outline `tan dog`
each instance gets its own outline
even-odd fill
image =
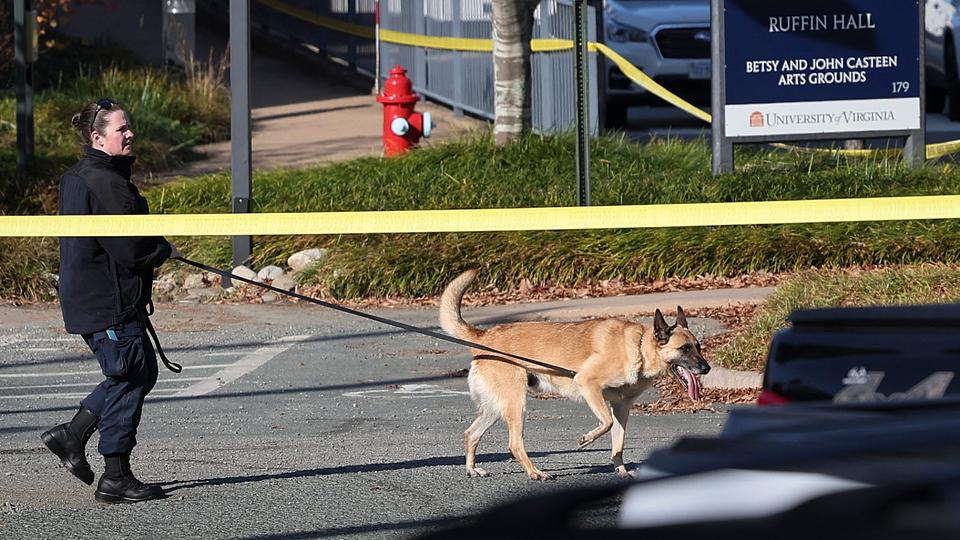
[[[557,392],[571,399],[583,399],[599,421],[599,426],[577,439],[578,448],[583,448],[612,429],[612,458],[617,475],[630,476],[623,462],[624,434],[632,404],[641,393],[652,385],[654,377],[669,372],[685,386],[691,399],[698,401],[700,396],[699,384],[694,374],[705,374],[711,369],[701,354],[698,339],[689,331],[683,310],[678,307],[676,325],[668,326],[660,311],[656,311],[653,327],[620,319],[602,319],[571,323],[536,322],[504,324],[483,331],[463,321],[460,308],[463,295],[478,272],[471,269],[459,276],[447,286],[441,297],[439,320],[444,331],[456,337],[509,353],[568,369],[577,373],[572,378],[550,369],[475,349],[468,379],[471,396],[479,408],[479,416],[464,433],[467,474],[472,477],[487,477],[487,472],[475,464],[476,449],[483,434],[501,417],[508,425],[509,449],[531,479],[544,480],[551,477],[536,468],[527,455],[522,441],[527,388]]]

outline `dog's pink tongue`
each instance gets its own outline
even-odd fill
[[[682,366],[678,366],[679,370],[687,382],[687,387],[688,395],[692,401],[701,401],[701,391],[699,382],[694,374],[690,371]]]

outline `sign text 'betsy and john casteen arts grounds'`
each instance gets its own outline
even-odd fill
[[[920,14],[917,0],[806,0],[802,2],[771,2],[767,0],[723,0],[725,86],[724,135],[730,138],[881,132],[903,132],[921,129],[920,36]]]

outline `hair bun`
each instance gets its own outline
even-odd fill
[[[79,114],[75,114],[71,119],[71,123],[74,127],[79,128],[81,125],[81,115]]]

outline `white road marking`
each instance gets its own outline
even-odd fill
[[[294,345],[312,337],[311,335],[299,335],[281,338],[274,344],[263,347],[245,355],[236,362],[228,364],[215,364],[192,366],[185,366],[183,370],[221,368],[220,370],[206,377],[185,378],[172,375],[158,380],[158,382],[195,382],[187,388],[155,389],[148,395],[147,399],[154,397],[194,397],[209,393],[255,370]],[[35,393],[11,395],[0,395],[0,399],[81,399],[86,397],[89,393]],[[66,376],[77,375],[100,375],[100,371],[85,371],[8,374],[0,374],[0,378],[12,379],[17,378]],[[44,385],[0,387],[0,390],[35,389],[87,386],[94,383],[55,383]],[[3,336],[0,336],[0,347],[4,343]],[[6,339],[15,340],[14,335]]]
[[[0,335],[0,347],[4,347],[24,340],[23,335],[16,333],[14,334]]]
[[[101,375],[101,371],[97,370],[90,370],[88,371],[51,372],[24,373],[22,374],[0,374],[0,379],[7,378],[53,377],[60,376],[93,375]],[[208,364],[210,365],[183,366],[183,371],[190,370],[221,368],[229,366],[234,364]]]
[[[0,396],[0,399],[18,399],[22,400],[26,398],[32,399],[37,398],[42,399],[46,398],[55,399],[68,399],[72,400],[85,398],[89,395],[89,391],[85,393],[59,393],[37,394],[35,393],[27,395],[6,395]],[[147,401],[157,397],[168,397],[174,395],[179,389],[155,389],[146,397]]]
[[[41,388],[54,388],[77,387],[91,387],[96,386],[99,382],[83,382],[79,383],[63,383],[39,385],[24,385],[0,387],[0,391],[5,390],[38,389]],[[191,378],[168,378],[158,379],[157,383],[184,382],[207,380],[207,377],[193,377]]]
[[[258,368],[296,344],[312,337],[311,335],[301,335],[282,338],[277,343],[285,343],[285,345],[276,344],[263,347],[245,356],[233,364],[214,374],[206,380],[196,383],[185,389],[174,394],[175,397],[185,397],[200,396],[213,391],[225,385]]]
[[[446,397],[454,395],[469,395],[469,391],[461,391],[444,389],[436,385],[426,384],[411,384],[407,385],[402,385],[396,389],[384,389],[349,392],[341,394],[346,397],[386,397],[386,393],[403,399],[414,398],[437,397]]]

